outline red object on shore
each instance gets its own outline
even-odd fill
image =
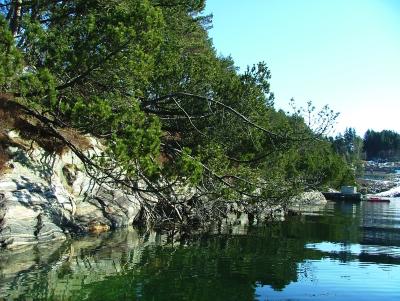
[[[391,202],[389,201],[391,200],[378,197],[370,197],[366,199],[368,200],[366,201],[375,202]]]

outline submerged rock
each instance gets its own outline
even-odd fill
[[[60,154],[49,153],[34,143],[23,143],[31,146],[29,150],[24,147],[18,147],[22,139],[13,131],[8,137],[15,142],[7,149],[10,159],[7,163],[8,167],[0,176],[0,247],[14,249],[41,242],[61,241],[66,239],[69,232],[86,232],[93,231],[94,224],[104,230],[131,225],[138,216],[141,209],[138,197],[133,194],[128,194],[116,187],[95,184],[87,174],[81,161],[72,151],[65,151]],[[98,146],[94,145],[87,153],[99,152]]]

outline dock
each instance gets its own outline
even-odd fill
[[[322,192],[322,193],[327,200],[336,201],[341,201],[360,202],[362,199],[362,194],[360,193],[349,194],[338,192]]]
[[[362,194],[357,192],[357,188],[353,186],[342,186],[341,188],[341,192],[322,192],[322,193],[327,200],[336,201],[360,202],[363,198]]]

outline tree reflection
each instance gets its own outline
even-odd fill
[[[306,278],[311,279],[316,277],[312,262],[327,258],[343,262],[357,261],[400,265],[400,259],[386,250],[373,253],[367,246],[361,245],[359,252],[355,252],[351,246],[362,244],[366,233],[360,225],[361,207],[337,204],[334,211],[323,215],[294,217],[284,222],[272,222],[263,226],[242,228],[241,235],[232,235],[227,231],[204,235],[189,235],[177,231],[169,233],[123,231],[82,238],[49,248],[39,248],[18,254],[0,254],[0,299],[81,300],[253,300],[256,296],[256,288],[260,286],[269,286],[277,291],[284,290],[289,284]],[[322,242],[330,241],[333,247],[322,249],[318,247]]]

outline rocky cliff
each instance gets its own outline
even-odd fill
[[[5,150],[8,158],[0,172],[0,248],[14,249],[40,242],[59,241],[65,240],[70,232],[96,232],[130,225],[138,217],[141,207],[137,195],[124,193],[123,191],[105,184],[100,186],[94,183],[87,174],[81,161],[75,154],[68,150],[57,153],[47,151],[32,141],[20,138],[18,132],[10,131],[7,134],[8,144]],[[101,151],[101,145],[95,140],[87,137],[89,144],[85,152],[89,155],[92,153]]]
[[[76,154],[64,147],[61,151],[50,151],[41,146],[34,140],[30,140],[25,136],[21,138],[17,131],[8,131],[5,139],[8,143],[2,145],[5,160],[0,165],[0,248],[15,249],[43,242],[63,241],[67,239],[71,233],[101,232],[131,225],[139,219],[142,208],[143,192],[140,197],[134,193],[128,193],[115,185],[109,184],[96,184],[86,171],[85,166]],[[282,218],[285,209],[282,205],[260,204],[249,204],[242,202],[227,202],[220,209],[227,219],[231,214],[233,219],[244,214],[250,223],[271,218]],[[326,204],[325,198],[319,192],[307,192],[286,202],[286,209],[295,212],[307,210],[316,205],[319,209]],[[103,148],[99,141],[86,136],[84,154],[89,157],[102,152]],[[194,191],[186,188],[177,186],[174,196],[177,200],[182,200],[193,195]],[[188,219],[192,216],[196,217],[198,213],[195,208],[184,208]],[[146,194],[146,199],[151,199],[153,204],[157,204],[157,200],[154,196]],[[212,201],[204,204],[212,207]],[[187,204],[183,201],[178,203]]]

